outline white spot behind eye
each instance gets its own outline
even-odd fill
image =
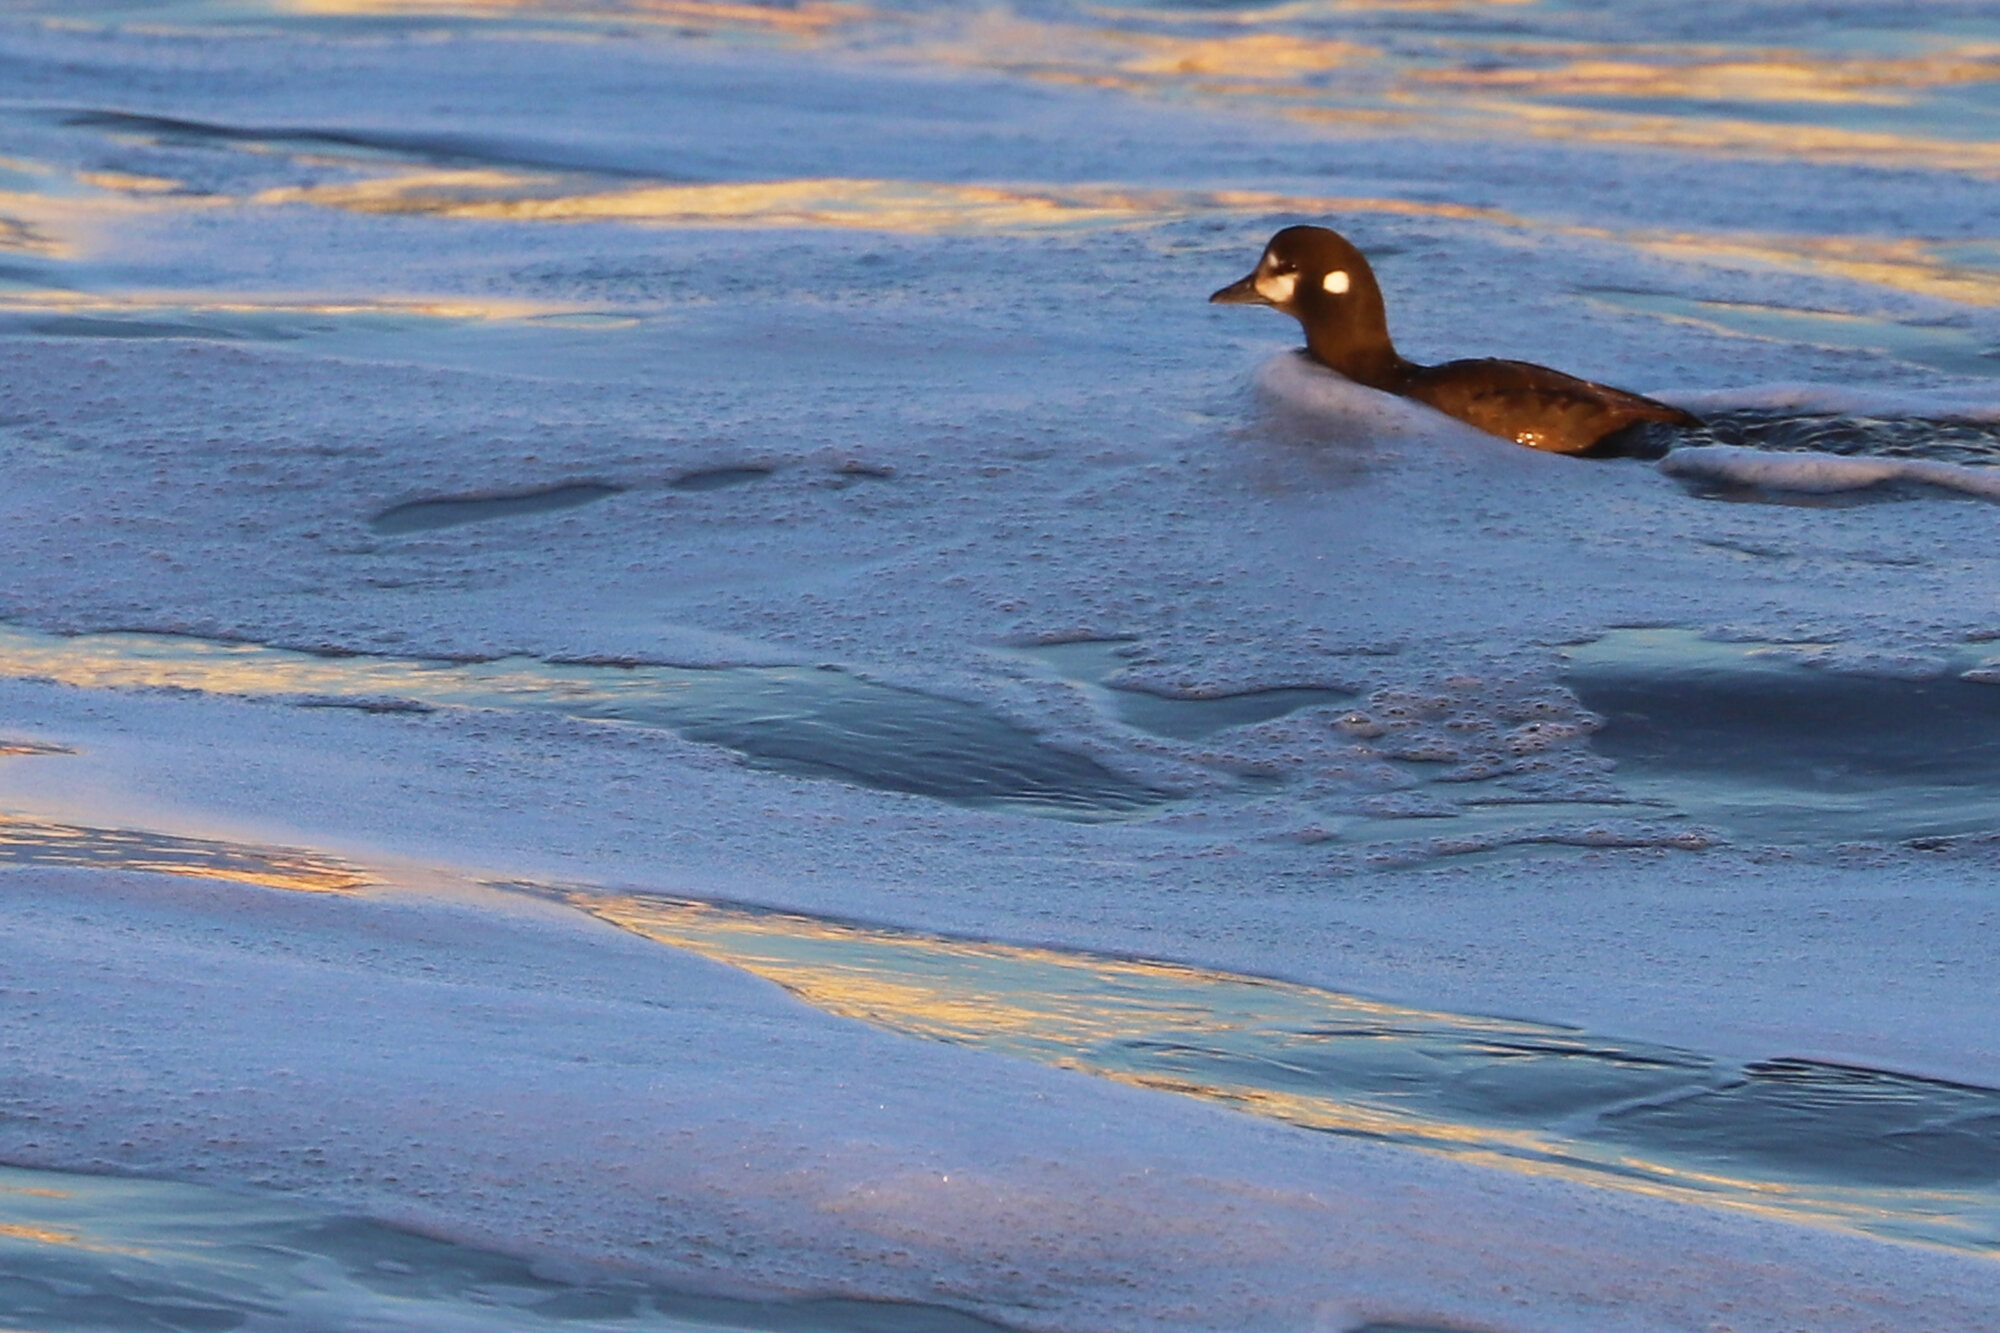
[[[1270,273],[1263,273],[1258,276],[1256,283],[1256,290],[1269,301],[1280,305],[1289,301],[1293,295],[1297,284],[1297,273],[1274,274]]]
[[[1326,292],[1333,294],[1343,294],[1349,291],[1351,283],[1350,276],[1345,270],[1337,270],[1327,274],[1323,280],[1323,287]]]

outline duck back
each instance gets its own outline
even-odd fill
[[[1531,363],[1500,359],[1467,359],[1426,367],[1413,367],[1395,390],[1486,432],[1534,449],[1565,454],[1588,453],[1621,430],[1645,422],[1698,427],[1700,419],[1668,404]]]

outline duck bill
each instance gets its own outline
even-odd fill
[[[1256,289],[1254,273],[1213,293],[1209,299],[1210,303],[1271,305],[1270,301]]]

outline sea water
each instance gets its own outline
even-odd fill
[[[1992,7],[1498,3],[1237,5],[190,0],[86,4],[0,4],[0,859],[9,892],[1,1157],[87,1175],[10,1180],[8,1321],[223,1327],[538,1325],[913,1326],[1517,1329],[1991,1323],[1995,1120],[1991,540],[2000,290]],[[1488,440],[1298,361],[1282,316],[1204,305],[1290,222],[1338,226],[1372,258],[1406,356],[1519,356],[1684,404],[1708,420],[1638,460],[1551,459]]]

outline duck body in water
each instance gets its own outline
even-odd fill
[[[1636,451],[1625,447],[1627,434],[1649,422],[1673,426],[1701,426],[1699,418],[1668,404],[1531,363],[1500,359],[1468,359],[1421,367],[1398,354],[1388,333],[1383,297],[1374,274],[1359,250],[1338,233],[1319,227],[1295,225],[1274,235],[1252,274],[1210,296],[1213,303],[1266,305],[1297,318],[1306,331],[1309,356],[1361,385],[1413,399],[1486,432],[1530,448],[1562,454],[1618,454]]]

